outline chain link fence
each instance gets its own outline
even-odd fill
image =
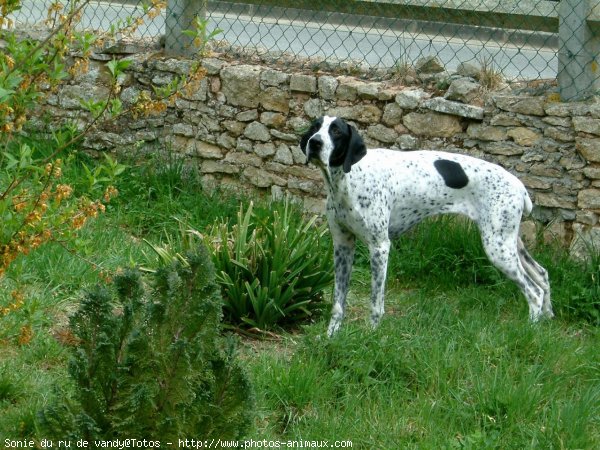
[[[159,15],[145,18],[132,32],[136,37],[151,38],[166,34],[167,48],[185,47],[186,37],[180,32],[189,27],[191,18],[198,15],[207,19],[207,30],[220,29],[217,48],[234,55],[246,56],[297,64],[312,69],[322,66],[394,71],[413,65],[423,57],[435,56],[449,72],[455,70],[461,62],[489,66],[509,79],[560,79],[564,72],[577,97],[586,83],[595,93],[598,67],[596,60],[598,54],[595,13],[600,14],[599,0],[369,0],[362,1],[334,0],[240,0],[236,2],[195,0],[113,0],[109,1],[92,1],[84,9],[81,26],[92,29],[108,31],[142,16],[143,6],[153,5],[161,10]],[[22,0],[22,9],[14,18],[18,25],[39,23],[45,19],[53,0]]]

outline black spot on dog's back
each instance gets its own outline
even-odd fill
[[[459,189],[463,188],[468,184],[469,180],[461,165],[457,162],[443,159],[439,159],[434,162],[434,166],[443,179],[446,185],[447,186],[454,189]]]

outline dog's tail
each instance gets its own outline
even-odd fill
[[[523,189],[523,197],[524,203],[523,216],[527,216],[531,213],[533,206],[531,199],[526,189]]]

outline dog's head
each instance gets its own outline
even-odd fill
[[[367,151],[364,143],[357,130],[343,120],[335,117],[323,116],[314,121],[307,133],[303,135],[300,142],[300,146],[307,159],[307,163],[312,160],[318,165],[325,167],[338,167],[342,166],[345,173],[350,172],[351,166],[359,161],[365,156]]]

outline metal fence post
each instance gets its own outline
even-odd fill
[[[206,18],[206,0],[168,0],[166,15],[165,46],[165,53],[172,56],[185,56],[190,57],[195,54],[195,50],[192,44],[193,38],[184,34],[183,31],[193,29],[196,17]]]
[[[586,98],[600,89],[600,68],[599,64],[600,38],[595,29],[588,20],[593,9],[598,8],[599,0],[561,0],[558,11],[559,17],[559,31],[558,80],[561,98],[566,101]]]

